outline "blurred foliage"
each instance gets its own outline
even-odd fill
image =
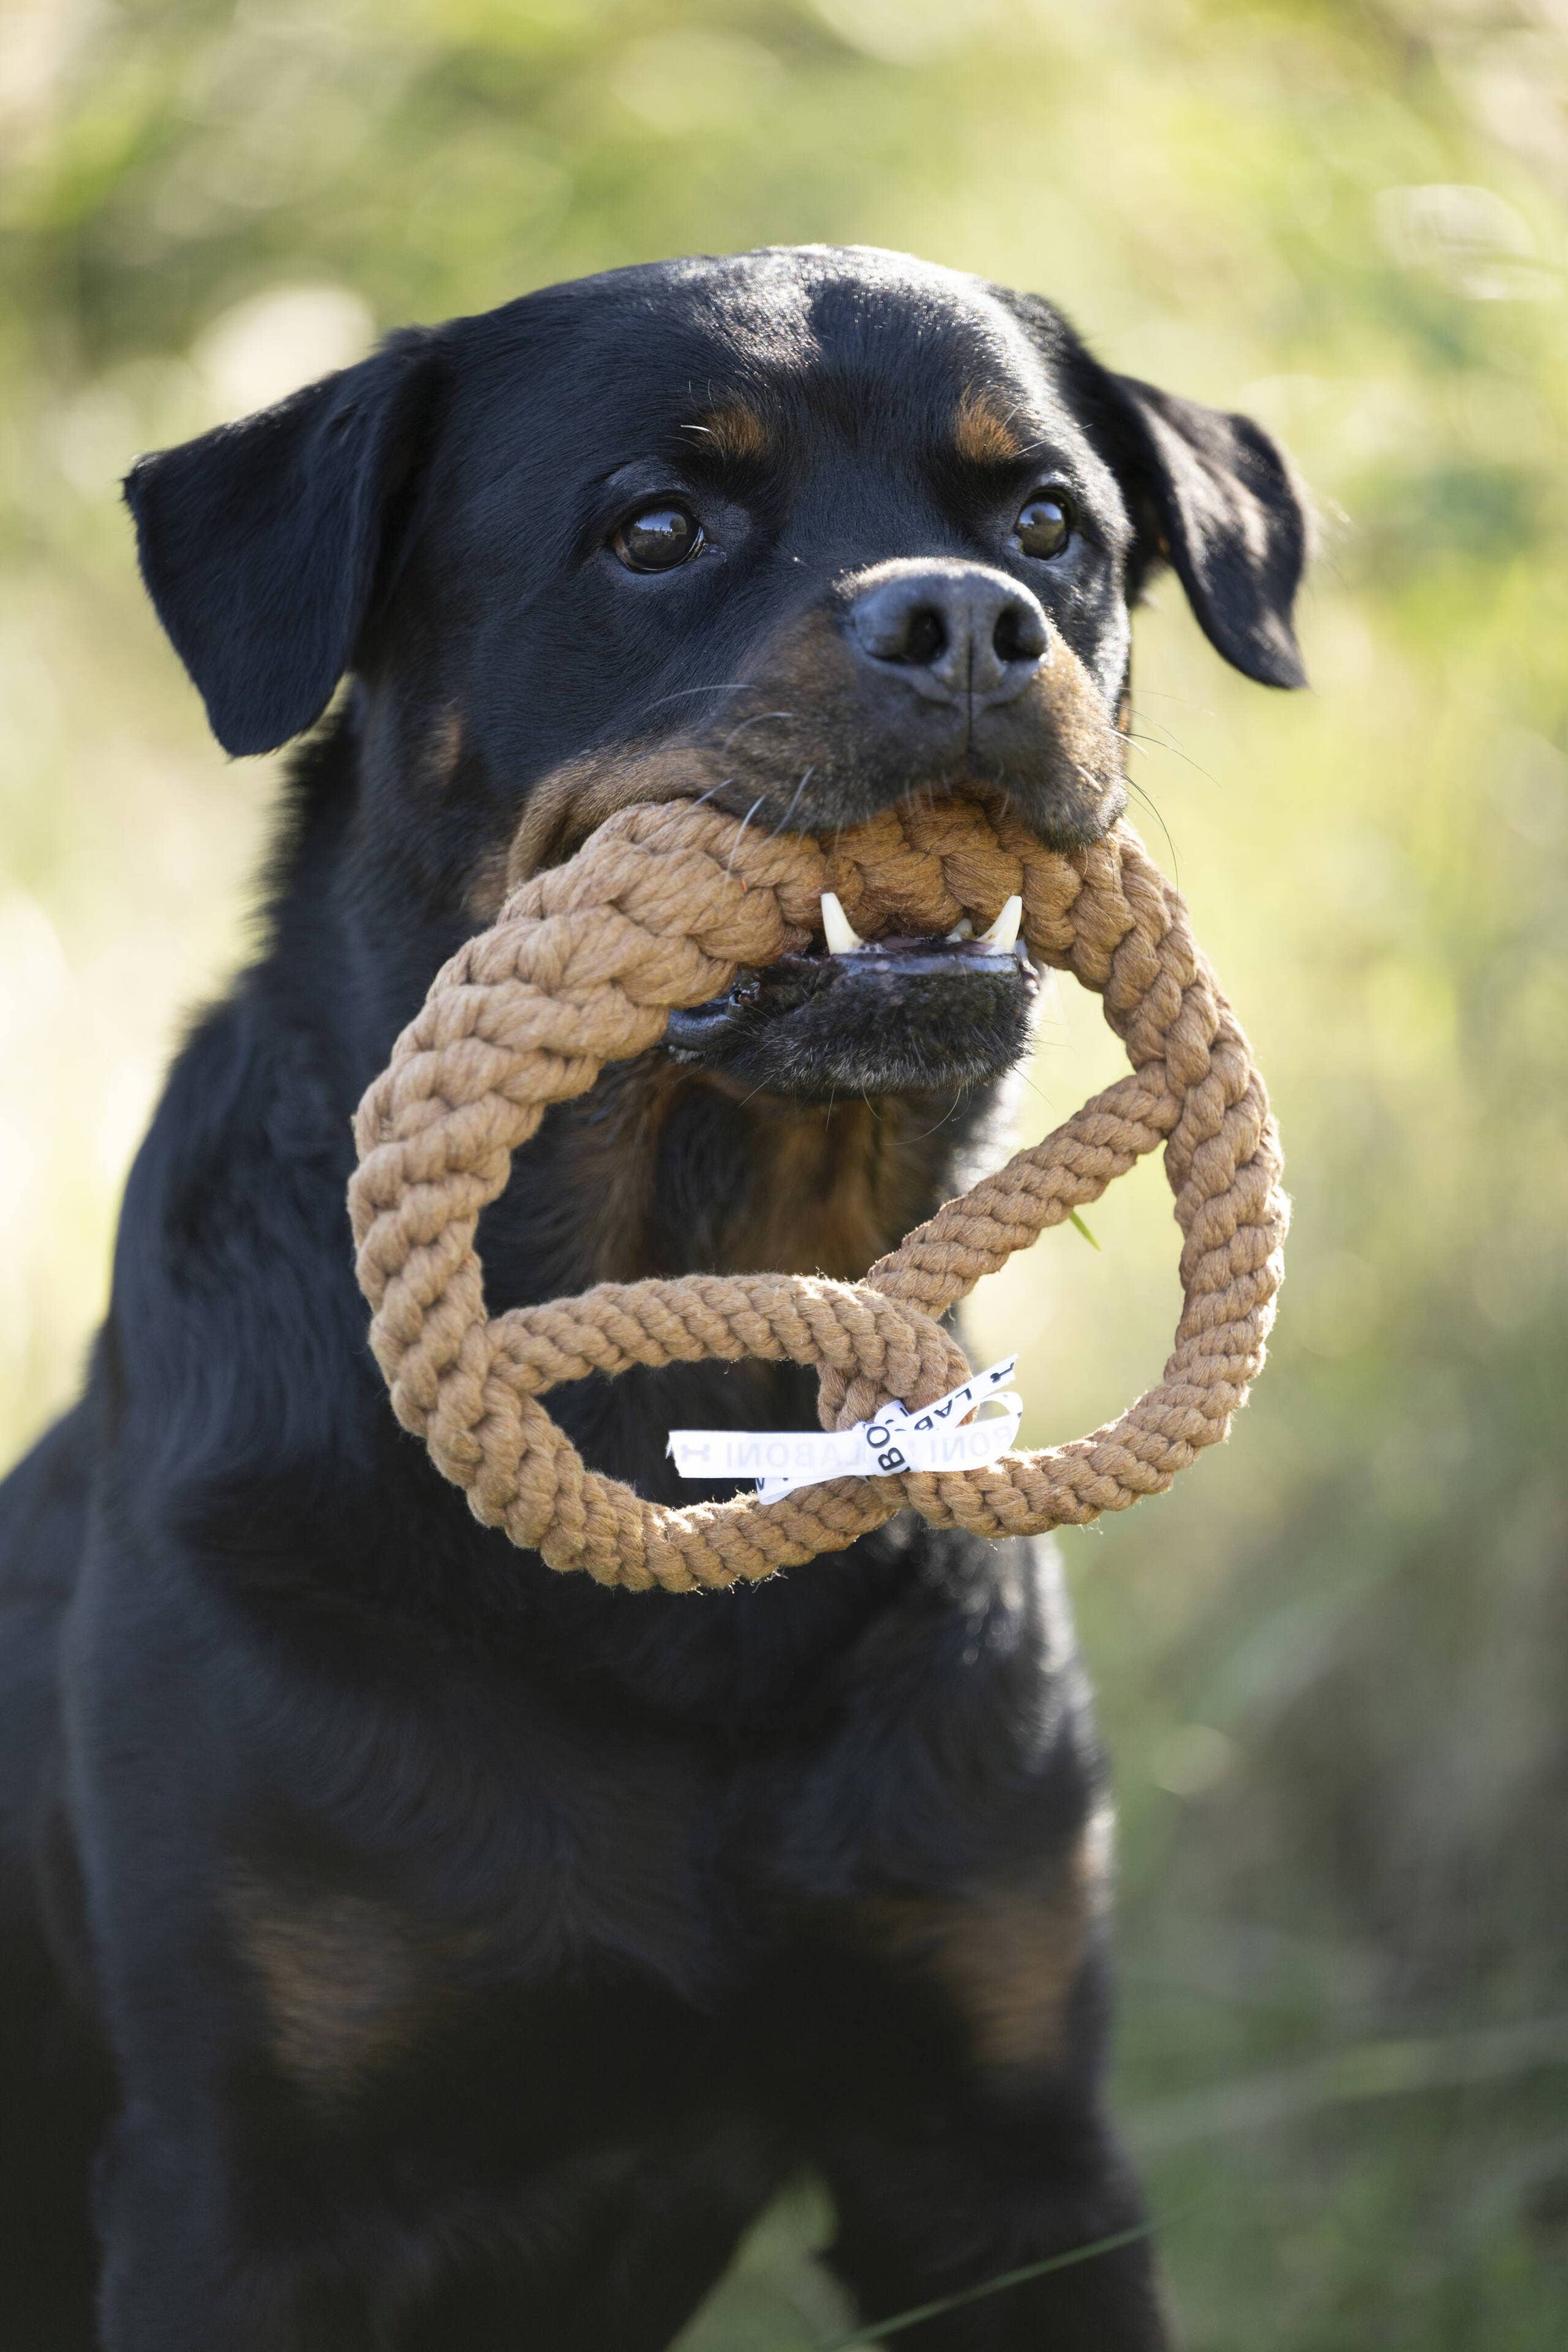
[[[1220,670],[1171,589],[1140,623],[1137,772],[1151,844],[1173,865],[1272,1076],[1298,1213],[1274,1364],[1231,1447],[1166,1501],[1067,1543],[1117,1765],[1124,1837],[1121,2109],[1173,2223],[1167,2257],[1192,2347],[1547,2352],[1568,2321],[1564,1398],[1568,1398],[1568,581],[1563,571],[1568,6],[1556,0],[61,0],[0,12],[5,455],[11,488],[0,548],[0,1420],[18,1444],[66,1399],[102,1293],[117,1191],[181,1016],[238,958],[274,765],[226,768],[141,598],[115,484],[128,460],[354,356],[379,328],[486,306],[551,278],[663,253],[814,238],[887,244],[1055,294],[1115,364],[1258,415],[1287,438],[1319,500],[1323,544],[1304,619],[1315,694],[1273,698]],[[1090,1425],[1152,1377],[1173,1317],[1174,1247],[1157,1171],[1146,1170],[1096,1209],[1097,1255],[1066,1229],[987,1288],[974,1322],[983,1345],[1022,1341],[1037,1438]],[[806,2251],[829,2228],[808,2187],[767,2220],[687,2346],[798,2352],[837,2324]],[[1116,1063],[1093,1007],[1073,1001],[1046,1036],[1022,1110],[1037,1133]]]

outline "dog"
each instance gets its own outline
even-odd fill
[[[910,2346],[1150,2352],[1169,2340],[1139,2191],[1105,2110],[1110,1796],[1050,1546],[980,1540],[909,1519],[756,1588],[697,1598],[600,1589],[484,1530],[394,1418],[368,1349],[344,1207],[353,1108],[444,960],[531,873],[632,801],[706,796],[753,825],[817,834],[962,782],[991,785],[1052,845],[1090,843],[1123,809],[1131,606],[1167,566],[1221,656],[1267,686],[1302,682],[1291,617],[1308,534],[1288,461],[1258,426],[1109,372],[1047,301],[877,250],[801,247],[621,269],[416,331],[259,415],[141,461],[126,484],[148,592],[229,753],[297,750],[269,873],[262,952],[186,1037],[127,1186],[108,1310],[82,1398],[10,1475],[0,1503],[0,2342],[16,2352],[653,2352],[674,2340],[780,2184],[813,2167],[837,2209],[831,2266],[866,2323],[953,2296]],[[479,1232],[493,1308],[657,1274],[765,1268],[855,1277],[953,1189],[1027,1043],[1034,971],[1004,942],[888,941],[869,959],[835,944],[752,974],[547,1118]],[[589,1462],[666,1502],[694,1498],[664,1457],[672,1424],[815,1427],[814,1375],[755,1363],[668,1367],[563,1390],[552,1404]],[[1000,2274],[1111,2240],[1084,2259],[976,2298]]]

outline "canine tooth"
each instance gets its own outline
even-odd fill
[[[999,951],[1012,950],[1017,940],[1021,922],[1022,909],[1022,897],[1016,894],[1009,897],[993,925],[981,936],[979,943]]]
[[[837,895],[831,892],[821,894],[821,914],[826,942],[831,955],[846,955],[860,950],[866,944],[850,923]]]
[[[973,940],[973,932],[972,919],[967,916],[963,916],[959,921],[945,936],[945,943],[954,943]]]

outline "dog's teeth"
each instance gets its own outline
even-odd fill
[[[850,924],[836,894],[825,891],[821,897],[821,916],[826,942],[830,954],[837,956],[851,954],[863,949],[867,944]]]
[[[1016,894],[1009,897],[994,924],[981,936],[979,943],[998,951],[1008,951],[1014,949],[1019,934],[1022,913],[1022,897]]]
[[[945,943],[955,943],[968,940],[973,938],[973,923],[969,917],[965,916],[945,935]]]

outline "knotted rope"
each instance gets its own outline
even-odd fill
[[[1083,1523],[1166,1488],[1201,1449],[1223,1439],[1265,1357],[1287,1220],[1277,1134],[1247,1043],[1192,936],[1184,904],[1127,826],[1068,855],[1047,850],[1007,810],[977,794],[894,809],[827,842],[753,834],[709,804],[637,805],[611,817],[569,862],[521,883],[495,923],[451,958],[359,1108],[351,1211],[374,1347],[398,1415],[483,1520],[562,1570],[637,1589],[723,1588],[847,1546],[903,1508],[993,1538]],[[812,938],[823,890],[836,890],[859,932],[944,933],[964,914],[986,927],[1016,891],[1030,950],[1100,993],[1132,1072],[915,1230],[858,1284],[765,1273],[602,1285],[579,1297],[489,1317],[474,1239],[479,1214],[507,1185],[512,1154],[538,1129],[547,1105],[586,1092],[605,1063],[656,1045],[671,1008],[698,1005]],[[817,1366],[823,1426],[847,1428],[891,1399],[926,1404],[968,1376],[958,1341],[936,1320],[989,1274],[1161,1144],[1182,1235],[1183,1313],[1163,1380],[1115,1422],[1075,1442],[962,1472],[837,1479],[765,1504],[753,1496],[667,1509],[588,1468],[537,1399],[557,1383],[679,1360],[752,1357]]]

